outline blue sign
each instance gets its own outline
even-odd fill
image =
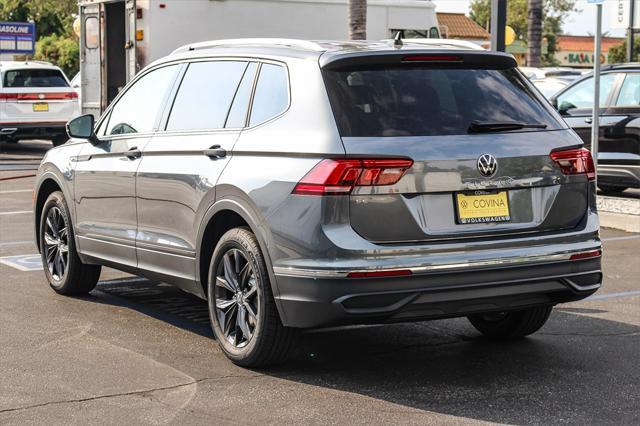
[[[0,53],[27,54],[33,54],[35,50],[35,23],[13,22],[0,22]]]

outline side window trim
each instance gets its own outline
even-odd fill
[[[247,127],[252,104],[253,102],[253,97],[259,74],[262,65],[261,62],[249,61],[238,84],[226,116],[224,122],[223,129],[235,129],[233,128],[227,128],[226,126],[238,94],[242,85],[242,83],[247,72],[250,72],[251,64],[255,63],[257,66],[253,76],[253,80],[251,83],[251,90],[249,94],[249,101],[245,112],[245,116],[244,125],[241,127],[242,129]]]
[[[285,114],[291,108],[291,81],[288,67],[285,63],[274,61],[267,61],[263,60],[259,62],[259,67],[256,73],[249,108],[245,124],[245,129],[252,129],[275,120]],[[253,107],[256,89],[262,69],[262,64],[272,64],[283,68],[286,76],[287,90],[287,106],[279,113],[263,121],[252,126],[250,125],[250,121]]]
[[[177,74],[175,79],[169,92],[162,111],[160,115],[160,120],[157,127],[156,132],[165,132],[168,124],[169,117],[173,108],[177,95],[179,89],[186,74],[190,64],[189,62],[179,63],[181,67]]]
[[[106,119],[106,127],[107,129],[109,124],[108,122],[111,118],[111,114],[113,109],[125,94],[140,80],[152,72],[153,72],[162,68],[172,66],[184,66],[184,64],[179,62],[172,62],[162,64],[135,76],[135,78],[126,85],[124,90],[120,92],[103,113],[94,128],[98,129]],[[106,141],[114,139],[126,139],[140,136],[140,137],[152,135],[158,131],[161,123],[162,114],[157,115],[153,128],[150,132],[112,135],[98,135],[99,140]],[[175,86],[175,82],[178,76],[182,75],[182,70],[178,69],[176,75],[171,83],[172,87]],[[163,100],[163,103],[166,107],[166,104],[172,91],[170,89]],[[162,111],[165,110],[163,106]]]

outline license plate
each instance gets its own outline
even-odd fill
[[[47,112],[49,111],[49,107],[48,103],[34,103],[33,106],[33,111],[36,112]]]
[[[460,193],[456,194],[455,202],[457,218],[457,223],[462,224],[487,223],[498,222],[506,222],[511,220],[507,191],[493,193],[484,193],[478,192],[471,194]]]

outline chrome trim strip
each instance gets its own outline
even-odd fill
[[[326,270],[273,266],[274,275],[294,277],[312,278],[316,279],[321,278],[346,278],[349,273],[356,272],[377,272],[399,270],[410,270],[413,275],[419,275],[434,271],[438,271],[457,270],[465,268],[528,264],[545,262],[569,261],[572,255],[592,252],[596,250],[601,250],[601,247],[595,247],[589,250],[584,250],[553,254],[532,256],[482,260],[483,261],[439,264],[420,266],[405,266],[399,265],[394,267],[380,268],[346,270],[324,269]],[[579,259],[580,260],[594,259],[601,256],[591,258]]]

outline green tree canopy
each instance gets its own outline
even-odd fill
[[[543,36],[548,40],[548,53],[544,59],[546,65],[553,65],[553,56],[556,50],[556,36],[562,33],[562,24],[568,13],[575,10],[575,6],[576,0],[544,0],[543,5]],[[528,0],[508,0],[507,5],[507,25],[512,27],[520,39],[527,41],[527,22]],[[489,30],[491,11],[491,0],[473,0],[470,6],[470,17],[481,26]]]

